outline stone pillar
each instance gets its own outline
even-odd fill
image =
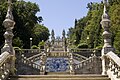
[[[45,52],[40,53],[42,54],[40,57],[40,67],[41,65],[40,69],[40,73],[41,75],[45,75],[46,67],[45,65],[46,63],[47,56]]]
[[[71,75],[75,74],[74,63],[73,54],[71,53],[69,53],[69,62],[70,66],[69,64],[70,70],[70,74],[73,74]]]
[[[54,37],[55,33],[54,35],[54,30],[52,30],[51,35],[51,40],[52,44],[51,42],[52,46],[53,46],[55,39],[55,35]]]
[[[65,30],[63,30],[62,35],[62,42],[63,40],[62,45],[65,52],[67,51],[66,48],[66,39],[65,34]]]
[[[4,33],[5,43],[4,47],[1,49],[1,53],[5,52],[6,51],[10,53],[11,57],[10,63],[11,67],[11,73],[14,74],[15,60],[15,52],[12,45],[12,39],[14,35],[13,36],[12,30],[14,27],[15,23],[13,19],[12,10],[12,0],[8,0],[8,9],[7,13],[6,18],[3,22],[4,27],[6,28],[6,32]]]
[[[106,69],[107,71],[106,64],[105,54],[109,52],[114,50],[114,49],[111,44],[111,36],[112,36],[109,29],[110,27],[110,20],[108,15],[107,12],[106,8],[107,4],[107,0],[103,0],[104,4],[104,11],[103,12],[101,24],[103,29],[104,29],[104,31],[102,35],[103,35],[104,42],[104,46],[103,46],[102,50],[101,54],[102,52],[102,75],[106,75]]]

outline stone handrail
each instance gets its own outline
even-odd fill
[[[71,51],[74,52],[86,51],[92,51],[92,52],[97,49],[82,49],[72,48]]]
[[[101,56],[101,49],[83,49],[73,48],[69,50],[73,53],[76,53],[89,58],[90,56],[94,54],[94,55],[99,56]]]
[[[77,64],[76,63],[74,69],[75,67],[75,73],[78,74],[100,74],[101,72],[100,67],[101,69],[101,65],[98,64],[100,63],[101,64],[100,58],[99,58],[95,56],[89,58],[85,60],[84,60]],[[95,67],[95,65],[96,65],[96,66]]]
[[[30,61],[32,60],[34,62],[40,60],[40,56],[43,54],[37,54],[33,56],[26,59]]]
[[[41,66],[35,63],[31,60],[32,61],[29,60],[25,57],[24,56],[23,54],[21,58],[23,59],[22,60],[21,59],[22,63],[27,64],[25,65],[31,66],[31,67],[36,69],[40,69]]]
[[[83,56],[79,54],[73,54],[73,58],[79,61],[85,60],[89,58]]]
[[[27,57],[28,58],[35,55],[40,53],[42,51],[39,49],[22,49],[18,50],[20,49],[15,49],[16,54],[21,53],[19,54],[24,54],[26,58]]]
[[[112,79],[110,80],[120,80],[120,59],[115,53],[111,51],[112,52],[108,52],[105,56],[106,56],[106,62],[107,72],[108,76]]]
[[[90,65],[87,63],[91,63],[93,61],[93,57],[92,57],[86,60],[81,61],[80,63],[75,65],[75,69],[77,70],[83,68],[84,68],[84,66]]]
[[[4,80],[8,78],[10,71],[10,67],[11,69],[9,61],[11,57],[11,55],[7,52],[5,52],[1,54],[0,57],[0,80]]]

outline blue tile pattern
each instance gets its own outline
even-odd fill
[[[49,72],[63,72],[68,70],[69,68],[68,59],[64,58],[48,58],[46,64],[46,71]]]

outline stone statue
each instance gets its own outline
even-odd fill
[[[51,33],[51,45],[53,45],[55,40],[55,35],[54,37],[55,33],[54,35],[54,30],[52,30]]]
[[[63,30],[62,35],[63,38],[65,38],[65,30]]]
[[[75,20],[75,28],[77,26],[77,22],[78,22],[76,18]]]
[[[66,50],[67,52],[67,47],[66,49],[67,46],[65,34],[65,30],[63,30],[62,34],[63,38],[62,36],[63,44],[62,44],[65,52]]]

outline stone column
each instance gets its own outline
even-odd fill
[[[41,75],[45,75],[46,67],[45,65],[46,63],[47,56],[45,52],[40,53],[42,54],[40,57],[40,65],[41,65],[40,69],[40,73]]]
[[[55,36],[54,37],[55,33],[54,35],[54,30],[52,30],[51,33],[51,38],[52,46],[54,44]]]
[[[69,62],[70,66],[69,64],[70,70],[70,74],[73,74],[71,75],[75,74],[74,63],[73,54],[71,53],[69,53]]]
[[[62,35],[62,45],[65,53],[67,51],[66,48],[66,39],[65,34],[65,30],[63,30]]]
[[[13,36],[12,30],[14,27],[15,23],[13,19],[12,10],[12,0],[8,0],[8,8],[6,17],[4,21],[3,22],[4,27],[6,28],[6,32],[4,33],[5,43],[4,47],[1,49],[1,53],[5,52],[6,51],[10,53],[11,57],[10,63],[11,69],[10,73],[11,72],[13,74],[14,74],[15,60],[15,52],[12,45],[12,39],[14,35]]]
[[[104,42],[104,46],[103,46],[102,50],[101,54],[102,52],[102,75],[106,75],[106,72],[107,68],[106,67],[106,63],[105,54],[109,52],[114,50],[114,49],[111,44],[111,38],[112,34],[111,34],[109,29],[110,27],[110,20],[108,15],[107,12],[106,8],[107,4],[107,0],[103,0],[104,6],[104,11],[103,12],[101,24],[103,29],[104,29],[104,31],[102,35],[103,35]]]

